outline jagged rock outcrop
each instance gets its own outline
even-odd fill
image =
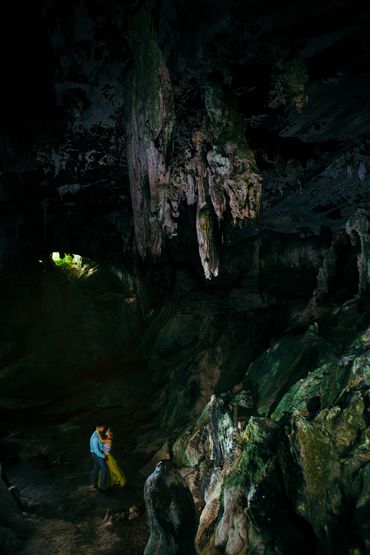
[[[271,418],[249,416],[257,410],[249,403],[244,409],[241,393],[231,393],[212,399],[192,428],[176,441],[173,448],[175,460],[188,481],[200,513],[197,543],[203,553],[214,553],[217,549],[230,555],[254,553],[259,550],[268,553],[294,553],[298,548],[308,553],[352,553],[368,551],[370,538],[369,527],[364,517],[369,503],[368,410],[370,386],[368,351],[369,331],[367,330],[357,338],[344,355],[320,366],[300,379],[284,394],[284,386],[280,391],[280,400]],[[299,378],[299,370],[288,362],[284,369]],[[265,361],[265,365],[273,371],[274,363]],[[236,424],[247,420],[246,428]],[[276,360],[280,359],[282,353],[276,352]],[[275,381],[279,393],[279,382]]]
[[[284,491],[284,486],[280,476],[277,448],[280,440],[281,427],[269,419],[251,418],[245,430],[242,433],[232,421],[233,405],[214,399],[207,408],[206,412],[195,427],[201,426],[200,431],[192,436],[192,440],[187,445],[186,436],[178,441],[174,447],[175,460],[180,464],[192,464],[197,477],[196,481],[188,481],[194,496],[203,500],[199,505],[200,521],[197,536],[197,544],[202,553],[226,553],[231,555],[253,553],[255,549],[270,552],[292,553],[301,545],[304,537],[308,544],[306,553],[310,552],[311,544],[307,534],[307,529],[292,512]],[[190,451],[197,445],[197,458],[189,458]],[[223,450],[227,456],[221,460],[216,453]],[[189,475],[184,468],[182,471],[188,480]],[[218,412],[218,421],[214,417],[215,408]],[[194,443],[195,436],[199,441]]]
[[[370,545],[370,530],[363,520],[363,515],[370,502],[368,488],[369,459],[368,454],[368,411],[370,382],[368,348],[369,333],[367,329],[364,334],[360,335],[346,354],[334,363],[322,366],[294,385],[284,397],[272,417],[279,420],[284,413],[290,415],[286,430],[289,448],[281,453],[283,468],[295,468],[294,477],[286,483],[298,514],[309,521],[325,552],[355,552],[362,549],[368,552]]]
[[[144,496],[150,532],[150,536],[145,549],[145,555],[196,555],[197,551],[194,543],[197,526],[197,518],[192,497],[186,483],[176,469],[171,461],[161,461],[145,483]]]

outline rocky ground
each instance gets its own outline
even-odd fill
[[[123,491],[114,491],[108,498],[94,492],[89,484],[89,471],[67,470],[52,473],[24,464],[10,469],[9,478],[20,488],[25,506],[25,519],[32,527],[32,534],[26,545],[19,553],[30,554],[74,554],[81,553],[91,555],[97,553],[142,553],[147,540],[147,527],[145,517],[141,516],[132,521],[128,520],[128,510],[139,497],[138,493],[132,492],[132,486]]]

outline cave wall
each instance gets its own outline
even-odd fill
[[[151,262],[184,257],[209,279],[223,271],[222,259],[234,243],[266,229],[309,237],[342,229],[366,197],[369,159],[367,128],[368,54],[366,38],[367,7],[354,1],[293,7],[287,2],[278,9],[268,4],[246,5],[241,2],[208,2],[199,6],[181,2],[109,2],[103,7],[99,2],[62,4],[45,0],[19,17],[14,7],[3,7],[3,26],[18,25],[9,47],[16,60],[13,64],[3,49],[5,86],[3,90],[1,140],[2,268],[6,269],[33,250],[43,253],[70,248],[94,259],[99,255],[120,261],[126,251]],[[38,30],[36,41],[32,29]]]

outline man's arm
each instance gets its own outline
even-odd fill
[[[99,457],[105,459],[105,455],[99,448],[99,440],[97,436],[94,436],[92,439],[92,443],[91,448],[93,453],[97,455]]]
[[[102,443],[107,443],[111,440],[105,439],[103,439],[103,438],[99,431],[97,432],[99,440]]]

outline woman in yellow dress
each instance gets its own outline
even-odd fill
[[[112,448],[113,432],[111,428],[108,428],[105,434],[107,438],[103,438],[99,431],[98,433],[100,442],[103,443],[104,452],[106,456],[107,474],[107,479],[106,483],[108,489],[109,488],[115,485],[122,487],[126,484],[127,481],[124,473],[120,467],[111,453]],[[99,472],[99,479],[98,486],[101,487],[101,478]]]

